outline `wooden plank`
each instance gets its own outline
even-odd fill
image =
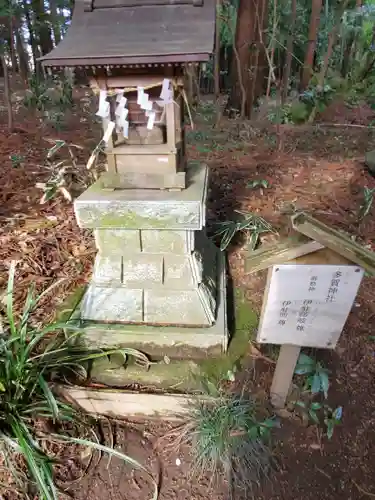
[[[103,188],[108,189],[184,189],[186,185],[186,176],[185,172],[178,172],[166,174],[154,173],[126,172],[128,173],[118,173],[114,174],[104,173],[100,178]]]
[[[160,154],[156,155],[140,154],[130,154],[122,155],[115,154],[116,172],[120,174],[135,173],[152,174],[156,173],[161,174],[176,174],[177,170],[180,170],[178,163],[177,155],[173,154]],[[113,155],[107,154],[108,158]]]
[[[354,266],[354,263],[343,256],[335,252],[328,248],[323,248],[313,253],[308,254],[292,259],[284,264],[294,264],[317,265],[350,265]]]
[[[179,5],[186,5],[203,6],[203,0],[92,0],[94,9],[129,7],[156,6]]]
[[[352,262],[360,266],[373,276],[375,275],[375,253],[368,250],[352,240],[347,236],[304,213],[300,213],[292,217],[293,226],[295,230],[316,241]]]
[[[108,89],[136,88],[140,86],[147,88],[148,87],[161,86],[166,75],[162,74],[160,75],[135,75],[123,76],[115,76],[107,77],[106,85]],[[100,88],[97,79],[91,77],[89,81],[91,89],[95,90]],[[172,78],[174,85],[179,86],[183,85],[183,77]]]
[[[279,409],[284,407],[288,396],[296,364],[297,363],[301,348],[297,346],[285,344],[281,346],[279,355],[275,370],[270,392],[271,403],[274,407]]]
[[[174,101],[165,105],[166,119],[167,144],[171,150],[176,146],[176,133],[175,126],[176,128],[175,117],[175,108],[177,105]]]
[[[82,409],[86,412],[97,416],[101,415],[118,418],[157,419],[169,421],[183,420],[190,411],[192,403],[192,396],[187,395],[163,394],[153,394],[133,392],[129,392],[117,389],[97,389],[75,386],[59,386],[58,391],[66,400]]]
[[[183,125],[183,103],[184,103],[183,99],[181,95],[179,95],[179,96],[175,98],[176,104],[174,107],[174,111],[175,131],[175,137],[176,143],[180,143],[184,140],[183,137],[183,131],[182,133]]]
[[[172,148],[168,144],[144,145],[132,145],[122,144],[111,148],[106,148],[106,154],[113,153],[111,154],[125,155],[129,154],[150,155],[176,154],[177,150],[181,145],[176,143]]]
[[[144,149],[150,147],[150,146],[161,145],[165,143],[166,134],[164,125],[155,125],[152,131],[147,129],[147,124],[139,121],[137,125],[131,116],[128,120],[132,121],[132,125],[129,129],[128,138],[124,138],[118,133],[117,139],[114,143],[114,148],[116,149],[122,146],[140,146]]]
[[[288,238],[280,242],[273,245],[267,245],[249,253],[245,260],[245,273],[253,273],[267,268],[273,265],[286,263],[291,260],[314,252],[324,248],[322,244],[304,236],[304,235],[296,233],[293,237]]]

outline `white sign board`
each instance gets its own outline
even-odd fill
[[[257,337],[257,341],[261,343],[282,344],[289,344],[309,347],[334,348],[339,338],[356,296],[363,274],[363,269],[357,266],[333,265],[280,265],[273,267],[270,271],[270,283],[263,310]]]

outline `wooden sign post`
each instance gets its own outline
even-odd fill
[[[375,253],[360,245],[347,235],[328,226],[310,215],[301,212],[292,216],[291,220],[293,228],[289,238],[273,245],[262,247],[250,253],[246,263],[247,272],[251,274],[268,268],[268,276],[257,339],[259,343],[281,344],[280,352],[271,389],[271,401],[275,407],[282,408],[286,401],[301,347],[326,348],[334,349],[352,307],[365,270],[370,276],[375,276]]]
[[[278,408],[282,408],[285,404],[300,351],[301,347],[328,348],[335,348],[351,309],[363,276],[363,269],[358,266],[337,264],[323,264],[308,263],[309,256],[305,256],[302,263],[291,263],[280,265],[275,265],[269,269],[268,280],[257,339],[261,343],[281,344],[281,348],[271,389],[271,403]],[[314,254],[324,253],[330,250],[322,250]]]

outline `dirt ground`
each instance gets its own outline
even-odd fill
[[[288,214],[297,209],[304,209],[337,228],[347,232],[369,248],[375,249],[375,205],[363,221],[358,220],[364,187],[375,188],[375,179],[364,169],[363,154],[375,146],[375,131],[365,125],[375,118],[367,109],[355,110],[336,105],[331,114],[327,111],[317,126],[281,127],[282,147],[279,151],[276,131],[274,126],[224,121],[218,129],[212,130],[209,107],[205,106],[195,120],[195,129],[189,132],[189,159],[205,160],[210,166],[211,182],[208,211],[210,228],[213,222],[227,218],[237,209],[259,213],[281,234],[288,233]],[[19,260],[16,282],[16,300],[20,304],[32,282],[41,290],[59,278],[67,278],[53,296],[44,301],[37,317],[37,321],[48,321],[67,295],[90,276],[95,249],[91,235],[77,227],[71,204],[60,197],[45,205],[40,205],[41,192],[34,185],[46,179],[45,156],[50,145],[45,138],[64,139],[84,147],[78,156],[83,160],[88,157],[100,134],[99,126],[92,122],[92,109],[83,103],[84,91],[80,90],[75,107],[68,115],[64,128],[58,132],[44,125],[35,113],[25,111],[21,105],[16,114],[17,130],[13,133],[7,132],[5,111],[0,109],[0,293],[6,285],[8,264],[13,259]],[[373,280],[365,278],[338,346],[333,353],[326,351],[318,354],[332,372],[329,402],[331,406],[343,406],[343,421],[330,441],[321,437],[317,426],[303,427],[297,420],[283,420],[273,439],[275,457],[279,467],[254,495],[257,500],[354,499],[358,500],[375,497],[375,387],[374,383],[375,365],[374,319]],[[218,485],[210,485],[210,477],[192,477],[189,448],[176,453],[155,449],[156,440],[165,433],[165,426],[154,424],[125,429],[119,427],[116,432],[116,445],[148,466],[155,475],[160,477],[161,500],[227,499],[227,486],[224,480]],[[144,474],[133,472],[114,458],[110,463],[105,458],[70,490],[73,498],[99,500],[141,500],[151,498],[152,488]],[[229,251],[230,271],[235,289],[244,290],[249,306],[259,310],[262,297],[263,275],[252,277],[244,273],[245,246],[235,245]],[[258,361],[254,370],[247,372],[247,389],[256,395],[267,393],[272,377],[274,364]],[[266,178],[271,186],[262,191],[248,187],[248,181]],[[23,159],[15,166],[14,155]]]

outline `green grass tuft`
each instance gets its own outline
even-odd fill
[[[268,478],[272,468],[272,455],[269,445],[271,429],[278,423],[273,419],[258,421],[256,414],[256,406],[254,402],[239,396],[231,395],[216,394],[216,398],[204,401],[199,400],[191,411],[189,420],[182,429],[178,442],[189,443],[192,447],[194,473],[200,475],[209,475],[214,481],[224,474],[230,485],[232,492],[242,490],[252,497],[254,485],[260,483],[262,479]]]
[[[124,360],[130,357],[147,366],[148,358],[138,351],[131,349],[120,349],[109,351],[89,351],[76,343],[79,332],[67,339],[61,332],[62,324],[54,324],[41,329],[33,328],[29,321],[32,313],[39,301],[51,288],[36,298],[33,289],[29,290],[21,317],[15,317],[13,303],[13,292],[15,269],[16,264],[12,263],[9,275],[7,295],[7,323],[4,334],[0,337],[0,454],[21,491],[28,491],[44,500],[54,500],[58,498],[58,490],[54,479],[53,462],[42,443],[55,441],[57,437],[54,432],[64,431],[63,424],[70,423],[70,427],[77,428],[83,421],[73,407],[61,400],[55,390],[54,382],[87,377],[85,366],[90,361],[101,357],[120,352],[124,355]],[[117,456],[132,466],[141,469],[149,475],[146,469],[132,458],[120,452],[93,442],[66,435],[66,431],[59,437],[69,443],[81,443]],[[19,466],[19,454],[27,466],[28,476],[26,483],[24,471]],[[157,498],[158,494],[156,482],[151,478],[155,487],[153,499]],[[46,431],[52,426],[53,432]]]

